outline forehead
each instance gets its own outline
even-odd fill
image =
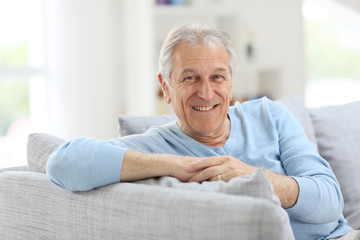
[[[213,65],[221,65],[224,67],[229,65],[229,56],[227,50],[222,46],[218,44],[212,42],[208,43],[195,44],[187,42],[183,42],[178,44],[175,49],[173,53],[173,60],[174,68],[182,68],[188,65],[204,65],[208,66]]]

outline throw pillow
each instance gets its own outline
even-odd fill
[[[316,139],[314,130],[310,116],[305,106],[303,96],[301,95],[294,95],[296,96],[291,96],[282,98],[276,101],[286,106],[291,112],[292,112],[302,125],[306,134],[308,138],[311,142],[316,144]]]
[[[33,133],[28,136],[27,151],[28,170],[33,172],[46,173],[46,167],[49,156],[62,144],[66,141],[65,140],[48,134],[40,133]]]
[[[356,229],[360,229],[360,180],[358,172],[360,168],[360,149],[359,145],[360,141],[360,102],[356,102],[338,106],[332,106],[309,110],[313,122],[319,150],[320,154],[328,161],[339,181],[345,204],[344,209],[344,216],[352,227]]]
[[[118,118],[119,126],[119,130],[120,136],[125,136],[134,134],[138,134],[146,132],[150,127],[155,126],[160,126],[164,124],[168,123],[176,119],[176,115],[168,114],[170,115],[148,116],[121,116]]]

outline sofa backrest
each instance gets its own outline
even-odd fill
[[[345,217],[348,221],[350,226],[356,229],[360,229],[360,180],[359,176],[360,166],[360,101],[342,105],[325,107],[309,110],[310,115],[314,127],[318,148],[320,155],[328,161],[332,168],[340,184],[345,203],[343,212]]]

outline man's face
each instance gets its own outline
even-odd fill
[[[223,131],[229,131],[226,129],[227,114],[231,99],[231,93],[232,85],[231,72],[229,68],[229,57],[225,48],[219,45],[211,43],[206,45],[194,46],[185,42],[179,44],[175,49],[173,56],[173,70],[171,74],[170,86],[160,79],[164,92],[165,100],[172,103],[174,111],[178,117],[178,125],[184,132],[193,137],[209,137],[216,136]]]

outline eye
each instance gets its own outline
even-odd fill
[[[225,80],[224,76],[216,74],[217,75],[213,75],[212,78],[213,80],[217,81],[221,81]]]
[[[188,76],[183,79],[184,82],[192,82],[196,80],[198,78],[196,76],[192,75],[193,76]]]

